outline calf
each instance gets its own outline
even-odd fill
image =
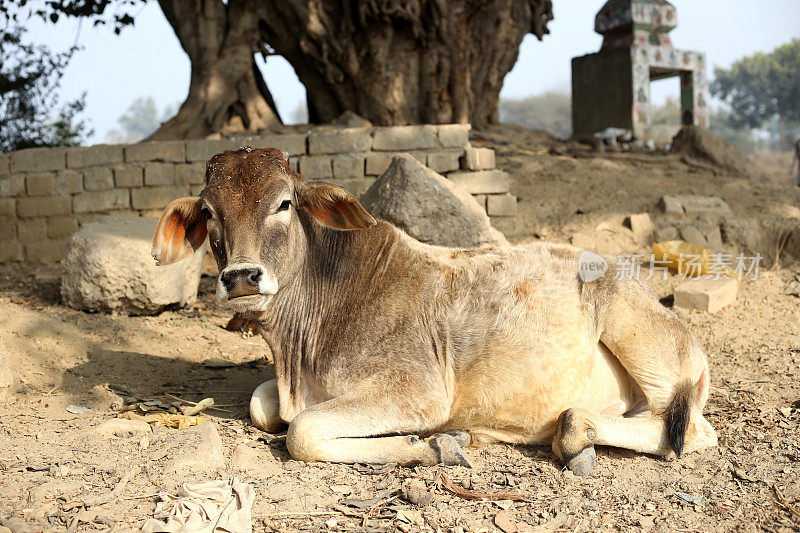
[[[277,378],[260,385],[252,396],[250,410],[253,424],[269,432],[288,422],[287,447],[293,458],[306,461],[468,465],[460,446],[485,441],[551,445],[556,456],[578,475],[587,475],[595,462],[594,444],[616,446],[656,455],[676,454],[715,445],[717,434],[701,414],[709,394],[709,370],[702,348],[672,312],[662,307],[644,282],[616,279],[614,263],[600,279],[584,283],[578,273],[579,250],[568,245],[539,243],[507,248],[453,249],[422,244],[384,221],[376,222],[343,187],[306,180],[290,169],[285,152],[247,148],[214,156],[207,165],[207,185],[199,197],[177,199],[164,210],[154,238],[153,255],[161,265],[178,261],[199,249],[207,236],[220,270],[217,298],[232,310],[259,315],[264,338],[272,350]]]

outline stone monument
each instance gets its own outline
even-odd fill
[[[704,52],[674,49],[668,33],[677,26],[676,8],[666,0],[609,0],[596,15],[595,31],[604,37],[600,52],[572,58],[572,118],[574,135],[592,134],[612,127],[630,130],[635,138],[648,140],[658,136],[657,128],[651,126],[652,110],[650,88],[651,81],[672,77],[680,77],[680,124],[708,127],[708,85]]]

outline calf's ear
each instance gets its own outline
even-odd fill
[[[152,254],[159,266],[171,264],[188,256],[201,247],[207,236],[206,217],[202,214],[200,199],[196,197],[176,199],[166,207],[159,221],[154,238]]]
[[[313,182],[303,185],[300,191],[300,207],[305,209],[317,220],[323,224],[333,228],[343,230],[366,229],[375,225],[376,221],[361,205],[358,201],[343,188],[338,186],[322,182]]]

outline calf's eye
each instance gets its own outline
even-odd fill
[[[280,205],[277,210],[279,212],[289,209],[290,205],[291,205],[291,201],[287,199],[283,201]]]
[[[208,220],[210,220],[213,216],[211,212],[208,208],[204,207],[201,210],[201,215],[207,219]]]

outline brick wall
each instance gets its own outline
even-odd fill
[[[343,186],[359,197],[385,169],[396,153],[407,152],[432,169],[446,176],[472,193],[492,217],[513,217],[516,213],[516,200],[509,192],[509,179],[506,173],[496,169],[493,149],[471,147],[468,139],[469,125],[416,125],[392,127],[316,127],[305,133],[288,133],[276,135],[205,140],[149,142],[130,145],[104,145],[70,148],[35,148],[0,155],[0,263],[24,260],[39,263],[57,262],[63,258],[68,238],[80,226],[110,212],[125,211],[157,215],[172,199],[199,193],[204,184],[205,162],[216,153],[245,146],[279,148],[289,151],[291,166],[307,178],[325,180]]]

